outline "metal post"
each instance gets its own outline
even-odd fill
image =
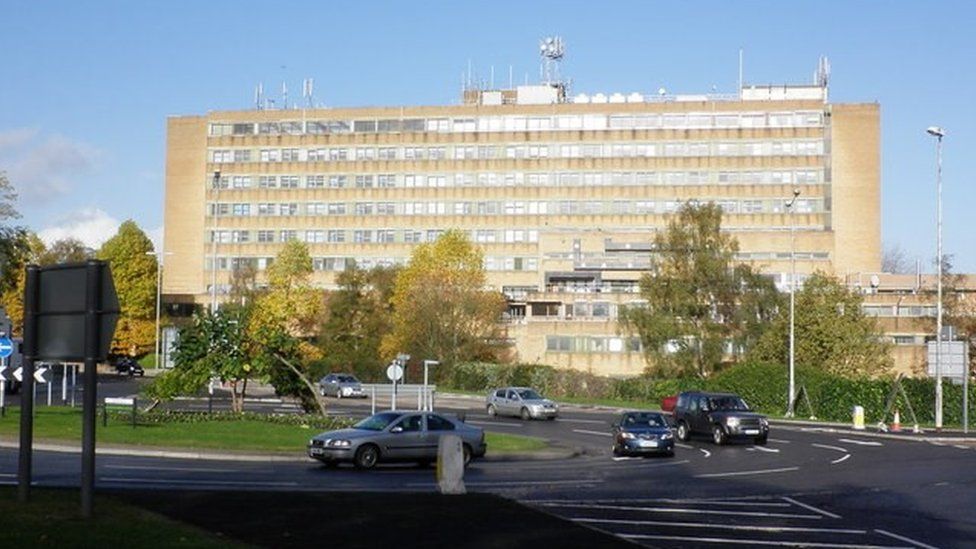
[[[417,393],[417,409],[418,411],[422,411],[422,404],[423,388],[418,388]]]
[[[101,299],[102,278],[104,262],[89,260],[86,266],[85,342],[83,412],[82,441],[81,496],[81,513],[84,518],[92,518],[94,509],[95,459],[95,444],[97,401],[97,363],[100,338],[99,306]]]
[[[72,370],[72,380],[71,407],[74,408],[76,404],[77,382],[77,375],[78,365],[74,363],[71,368]]]
[[[66,404],[67,396],[67,372],[69,365],[62,362],[62,405]]]
[[[964,361],[963,368],[963,426],[964,434],[968,434],[968,387],[970,372],[968,353],[966,353],[964,357],[968,359]],[[968,348],[968,342],[966,344]]]
[[[372,397],[371,400],[371,415],[375,415],[376,413],[376,388],[374,384],[371,388]]]
[[[221,172],[218,170],[214,172],[213,178],[215,193],[214,204],[212,214],[212,224],[213,228],[212,239],[211,291],[211,315],[217,310],[217,290],[216,286],[217,274],[217,246],[219,238],[217,233],[219,216],[219,206],[220,182]]]
[[[40,267],[30,264],[26,269],[24,305],[24,332],[20,434],[18,473],[18,502],[25,503],[29,502],[32,471],[33,408],[34,380],[34,362],[37,352],[37,320]]]
[[[936,430],[941,430],[943,423],[943,396],[941,359],[942,349],[942,335],[943,321],[942,298],[943,255],[942,246],[942,140],[944,133],[941,128],[933,127],[927,130],[929,134],[937,137],[936,147],[937,151],[937,277],[937,316],[936,339],[936,367],[935,424]]]
[[[49,408],[52,404],[52,385],[51,381],[46,382],[47,388],[47,405]],[[51,378],[53,381],[53,371],[51,374]],[[53,368],[53,365],[49,365],[49,368]]]
[[[795,222],[794,218],[795,204],[797,198],[800,194],[800,189],[794,189],[792,198],[786,205],[789,211],[791,252],[790,303],[789,358],[789,383],[788,396],[787,417],[794,417],[795,389],[795,302],[796,280],[795,241]]]
[[[5,379],[0,378],[0,417],[5,417],[5,403],[6,383]],[[8,359],[4,357],[5,358],[0,358],[0,370],[5,370],[7,366]]]

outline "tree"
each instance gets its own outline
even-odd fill
[[[966,284],[966,277],[954,272],[951,256],[947,255],[943,257],[943,326],[952,326],[956,331],[956,338],[968,341],[970,362],[970,372],[976,364],[976,297]],[[936,318],[931,320],[931,333],[936,333]],[[931,296],[935,297],[934,288]]]
[[[130,219],[120,225],[117,234],[103,244],[97,255],[101,259],[109,262],[119,300],[121,312],[117,324],[111,352],[117,354],[139,355],[149,352],[153,349],[155,334],[155,307],[157,276],[157,258],[150,253],[154,251],[152,243],[142,230]]]
[[[886,273],[904,274],[913,272],[914,266],[907,254],[899,245],[885,246],[882,255],[882,271]]]
[[[174,368],[158,376],[146,391],[151,398],[167,400],[179,395],[192,394],[201,390],[215,377],[230,385],[232,411],[242,413],[247,381],[255,373],[248,355],[248,346],[246,338],[246,329],[249,310],[239,307],[224,307],[212,314],[208,310],[195,315],[191,323],[181,329],[173,356]]]
[[[55,241],[51,244],[40,257],[40,265],[51,265],[63,263],[82,262],[92,258],[95,255],[93,250],[85,246],[83,242],[73,237],[69,237]]]
[[[699,204],[688,202],[681,207],[664,232],[654,237],[655,254],[651,271],[640,278],[640,292],[647,306],[625,308],[621,316],[623,326],[640,337],[651,372],[660,375],[695,375],[706,377],[727,359],[735,360],[754,343],[778,309],[779,297],[771,281],[755,272],[749,265],[733,263],[739,245],[733,237],[721,231],[722,209],[714,204]]]
[[[0,170],[0,300],[9,308],[12,300],[21,301],[22,297],[18,299],[13,295],[18,279],[21,275],[22,267],[26,264],[25,259],[29,253],[28,231],[21,227],[14,227],[6,225],[7,221],[21,217],[14,205],[18,195],[4,172]]]
[[[325,415],[325,408],[311,379],[310,363],[321,356],[318,348],[309,342],[319,322],[322,309],[322,292],[311,285],[312,261],[306,245],[298,241],[290,241],[285,245],[267,271],[268,290],[256,299],[247,330],[251,356],[267,375],[278,394],[298,397],[306,409],[318,408]]]
[[[392,300],[393,310],[393,330],[382,340],[381,353],[384,359],[390,359],[401,351],[421,359],[436,359],[449,364],[470,360],[496,359],[500,328],[499,321],[507,306],[504,295],[486,289],[486,278],[481,250],[470,242],[465,234],[457,230],[444,232],[435,242],[421,244],[415,248],[408,264],[397,276]]]
[[[4,277],[4,291],[2,297],[3,305],[13,324],[13,334],[22,336],[23,324],[23,303],[26,281],[25,267],[30,264],[40,264],[47,251],[45,244],[35,233],[24,230],[16,232],[15,241],[8,243],[11,252],[9,270]]]
[[[317,375],[330,371],[351,371],[362,379],[379,379],[387,363],[380,356],[381,341],[392,329],[392,308],[391,301],[398,268],[376,267],[370,270],[364,270],[352,265],[337,276],[339,289],[330,293],[326,299],[326,317],[320,329],[319,345],[323,352],[322,369]]]
[[[837,279],[823,273],[814,273],[795,296],[795,361],[798,366],[814,368],[833,374],[847,377],[874,376],[885,373],[892,366],[892,358],[874,319],[865,315],[862,310],[862,298],[860,294],[847,288]],[[789,311],[784,307],[749,355],[755,360],[787,363],[789,346]]]

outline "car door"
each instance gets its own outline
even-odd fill
[[[423,414],[411,414],[405,416],[389,428],[389,436],[386,441],[385,454],[392,459],[409,459],[423,457],[425,447]]]
[[[694,415],[694,430],[701,433],[708,433],[712,430],[708,420],[709,410],[710,412],[709,400],[707,396],[702,395],[697,397],[697,410]]]
[[[456,429],[454,423],[447,419],[436,414],[426,414],[426,429],[424,439],[424,445],[422,451],[422,457],[433,459],[437,458],[438,445],[441,437],[446,434],[452,434]]]
[[[508,389],[506,392],[505,406],[504,410],[507,415],[518,415],[520,408],[520,399],[516,391],[512,389]]]

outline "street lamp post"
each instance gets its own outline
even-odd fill
[[[160,367],[159,363],[160,351],[160,330],[161,308],[161,277],[163,256],[172,255],[172,252],[163,252],[153,251],[151,252],[146,252],[146,255],[152,255],[156,257],[157,263],[157,278],[156,299],[155,322],[155,330],[154,334],[155,340],[155,351],[154,357],[156,369]]]
[[[937,316],[936,339],[936,365],[935,424],[937,430],[941,430],[943,423],[943,400],[941,358],[942,346],[943,313],[942,284],[943,271],[942,230],[942,142],[945,132],[941,127],[933,126],[926,129],[928,134],[937,138],[936,146],[937,158],[937,285]]]
[[[795,226],[794,217],[795,203],[801,192],[799,188],[794,188],[792,198],[785,204],[789,212],[791,254],[790,252],[791,265],[790,290],[790,320],[789,343],[789,380],[787,417],[794,417],[795,388],[795,301],[796,279],[795,244]]]
[[[211,238],[212,238],[211,285],[211,315],[217,310],[217,289],[216,285],[217,275],[217,245],[219,238],[217,228],[219,216],[219,194],[221,182],[220,183],[221,174],[220,170],[215,170],[213,176],[213,183],[215,191],[215,196],[212,214],[213,217],[212,222],[213,229]]]

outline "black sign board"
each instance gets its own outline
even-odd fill
[[[36,359],[82,362],[85,358],[85,330],[87,267],[86,262],[42,267],[38,271],[37,333],[36,350],[32,354]],[[99,342],[96,359],[102,361],[107,359],[119,312],[119,305],[109,265],[105,264],[102,269],[98,290],[97,312],[99,320]]]

